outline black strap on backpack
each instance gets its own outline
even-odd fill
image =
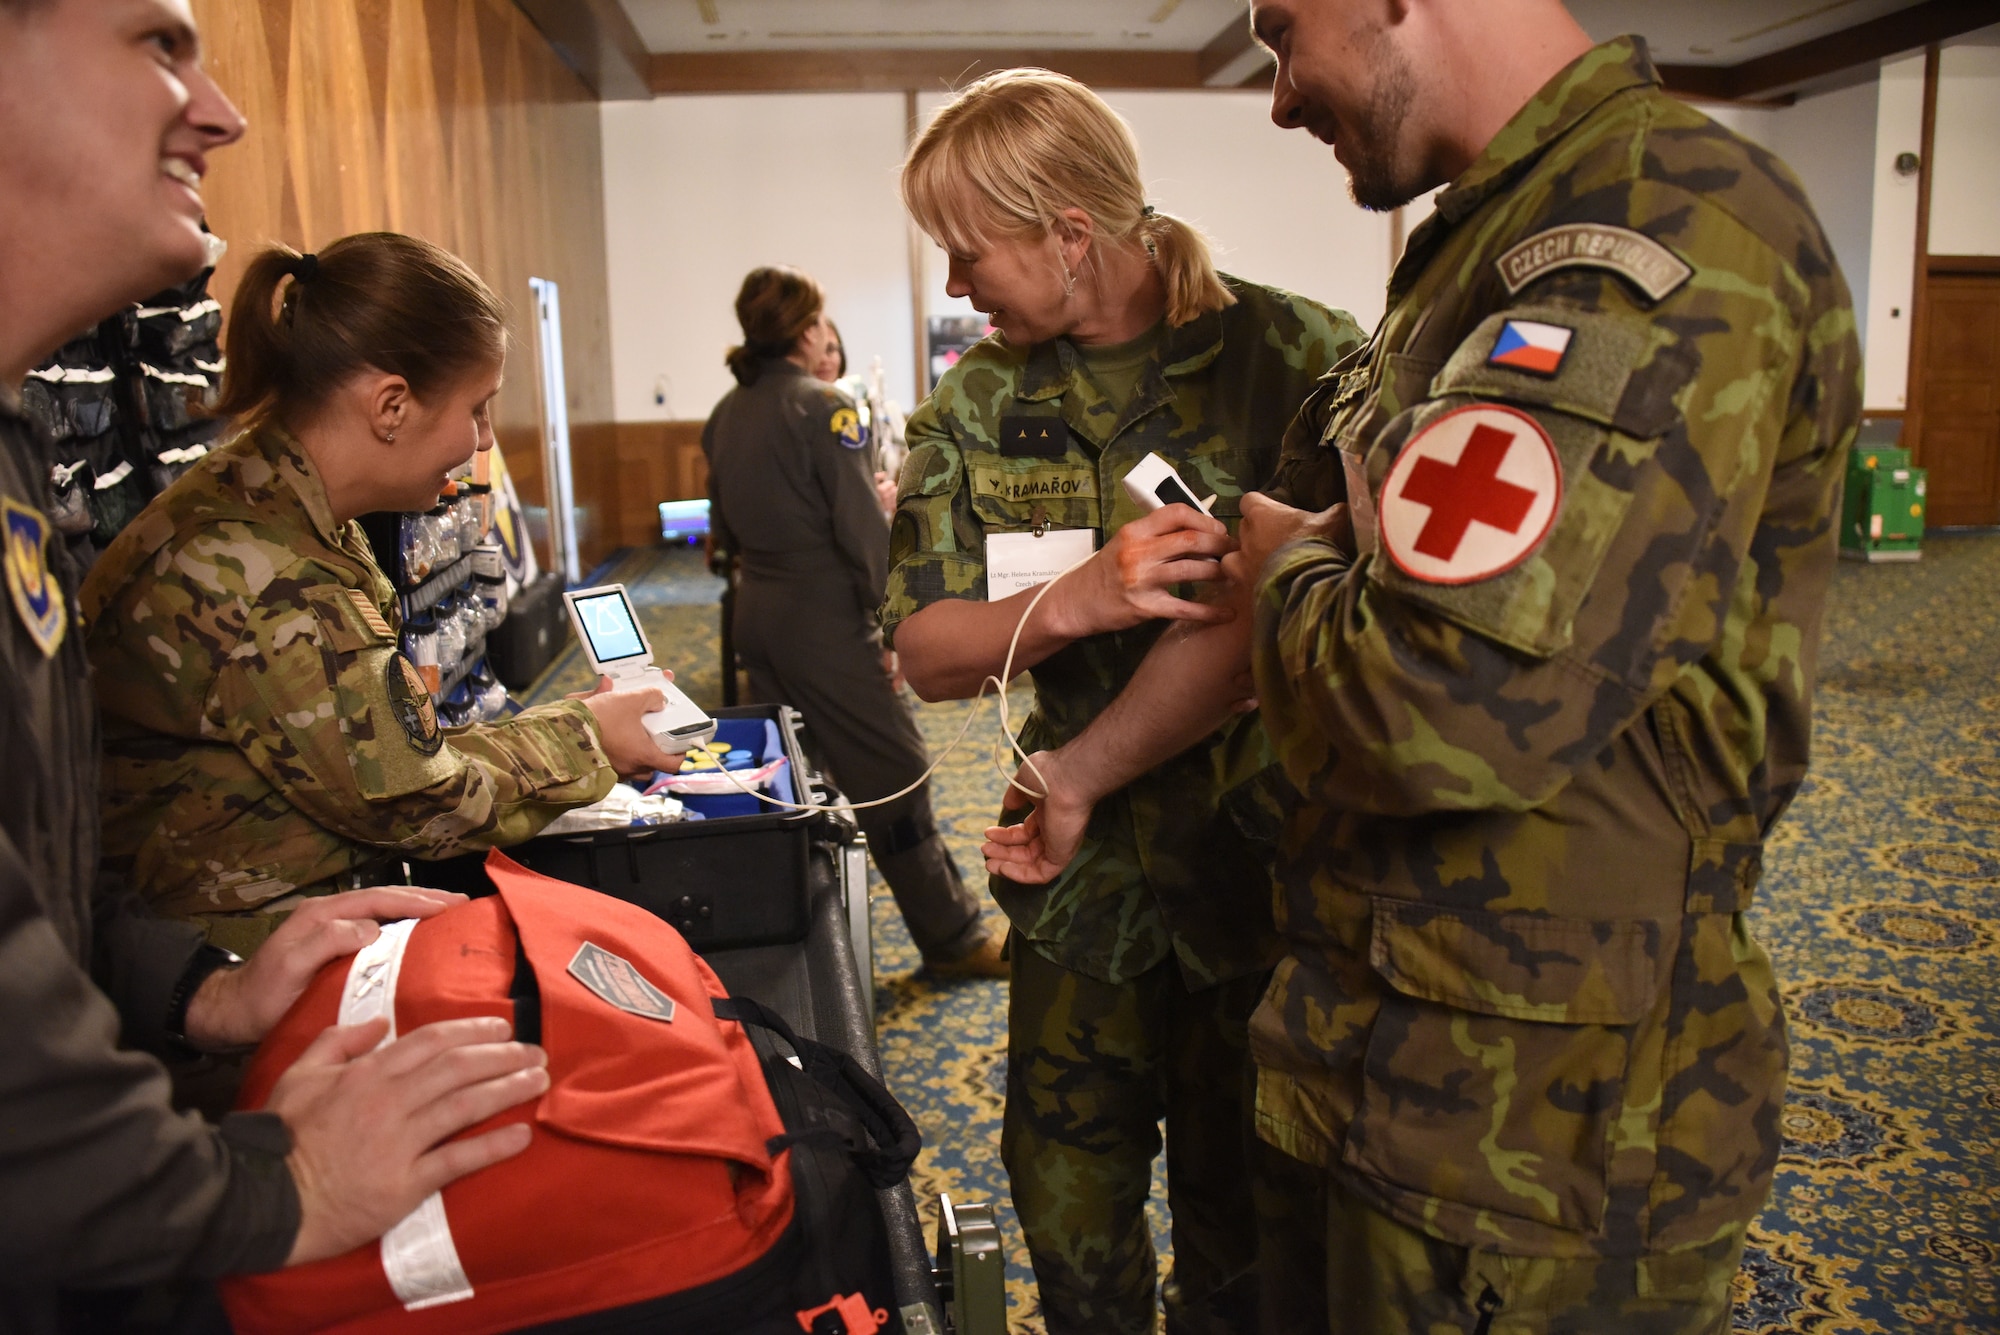
[[[921,1148],[921,1136],[914,1121],[884,1085],[866,1072],[851,1056],[833,1047],[797,1036],[783,1018],[752,998],[734,997],[713,1000],[716,1017],[762,1028],[778,1036],[796,1055],[803,1072],[832,1095],[848,1115],[825,1127],[787,1133],[771,1139],[766,1146],[773,1155],[794,1143],[815,1138],[837,1138],[869,1185],[881,1190],[904,1181]]]

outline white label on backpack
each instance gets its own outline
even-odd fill
[[[386,1279],[407,1311],[469,1299],[475,1294],[457,1253],[440,1193],[433,1193],[380,1239],[380,1257]],[[390,1023],[382,1045],[396,1038],[395,1000],[401,965],[416,919],[384,924],[375,940],[354,956],[341,998],[337,1022],[346,1027],[383,1017]]]
[[[630,962],[586,940],[567,966],[567,972],[603,1001],[619,1009],[638,1016],[672,1023],[675,1013],[675,1003],[645,978]]]

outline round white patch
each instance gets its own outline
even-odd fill
[[[1398,568],[1418,581],[1456,585],[1484,580],[1514,567],[1538,546],[1552,525],[1562,498],[1562,473],[1554,445],[1537,420],[1517,409],[1478,403],[1452,411],[1428,425],[1402,448],[1385,481],[1378,504],[1381,543]]]

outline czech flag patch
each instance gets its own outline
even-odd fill
[[[1487,360],[1489,365],[1502,366],[1546,377],[1553,377],[1559,370],[1575,331],[1569,327],[1526,320],[1507,319]]]

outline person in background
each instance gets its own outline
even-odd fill
[[[91,1322],[116,1329],[131,1286],[276,1268],[337,1255],[375,1239],[447,1183],[526,1148],[530,1128],[519,1124],[461,1140],[459,1133],[547,1089],[541,1050],[508,1041],[508,1024],[490,1017],[425,1026],[383,1046],[384,1022],[328,1030],[283,1077],[266,1108],[211,1123],[174,1111],[160,1062],[127,1044],[225,1046],[257,1042],[325,964],[369,943],[382,920],[431,917],[459,898],[426,890],[380,889],[330,897],[291,917],[250,965],[217,969],[195,928],[151,916],[98,869],[96,721],[68,551],[49,522],[51,447],[20,411],[17,389],[28,371],[77,330],[204,267],[200,188],[210,155],[242,136],[244,120],[202,68],[198,32],[184,0],[0,0],[0,330],[0,513],[7,594],[0,609],[0,759],[9,775],[0,811],[0,1192],[0,1330],[38,1335]]]
[[[973,697],[1007,662],[1034,675],[1035,708],[1020,737],[1029,750],[1063,744],[1119,699],[1152,645],[1230,613],[1180,591],[1213,583],[1244,493],[1269,480],[1285,427],[1323,372],[1361,340],[1351,318],[1293,294],[1216,274],[1205,240],[1187,224],[1146,205],[1130,129],[1082,84],[1044,71],[1014,70],[979,80],[937,114],[904,163],[901,191],[914,219],[950,256],[947,292],[970,301],[999,331],[961,356],[909,421],[884,618],[914,689],[926,699]],[[1003,1152],[1050,1334],[1138,1335],[1155,1329],[1156,1262],[1145,1211],[1164,1116],[1175,1268],[1164,1299],[1169,1332],[1253,1331],[1256,1327],[1255,1224],[1250,1194],[1247,1023],[1276,957],[1270,869],[1278,811],[1272,753],[1254,718],[1207,727],[1100,807],[1076,862],[1050,885],[994,877],[992,890],[1014,925]],[[1171,462],[1213,513],[1174,504],[1144,515],[1120,480],[1152,452]],[[1027,616],[1036,587],[1083,558]],[[1010,790],[1005,805],[1018,817],[1027,801]]]
[[[1766,839],[1805,777],[1817,638],[1833,563],[1840,477],[1860,411],[1860,353],[1849,291],[1802,188],[1781,162],[1666,94],[1639,37],[1595,44],[1558,0],[1512,5],[1253,0],[1254,31],[1277,58],[1272,120],[1331,143],[1359,204],[1384,211],[1445,185],[1397,267],[1377,335],[1304,410],[1270,495],[1246,498],[1241,550],[1222,562],[1238,588],[1255,587],[1254,672],[1266,727],[1305,805],[1288,824],[1279,869],[1287,953],[1253,1022],[1267,1333],[1618,1331],[1710,1335],[1730,1329],[1732,1280],[1778,1159],[1788,1043],[1772,962],[1747,927]],[[1205,673],[1167,656],[1147,664],[1148,703],[1048,764],[1039,861],[1059,866],[1080,843],[1091,800],[1227,713],[1233,664]],[[1001,838],[997,860],[1037,857]]]
[[[237,433],[162,493],[109,547],[86,578],[83,601],[107,750],[102,809],[107,861],[162,913],[202,920],[214,945],[247,955],[302,896],[405,879],[404,863],[521,842],[564,811],[602,799],[617,777],[675,767],[639,722],[662,703],[657,690],[610,692],[550,703],[497,722],[442,729],[425,681],[399,647],[400,605],[355,519],[366,512],[426,510],[449,474],[493,441],[489,407],[501,380],[506,334],[501,303],[459,259],[427,242],[391,232],[343,237],[313,256],[273,246],[250,261],[231,306],[220,414],[232,419]]]
[[[847,359],[843,341],[838,328],[829,317],[822,321],[824,339],[820,353],[809,370],[815,378],[827,383],[837,382],[847,374]]]
[[[716,545],[741,562],[732,633],[755,699],[799,708],[815,750],[849,801],[897,800],[856,812],[877,867],[889,886],[928,971],[943,976],[1004,977],[1003,936],[983,922],[980,900],[964,883],[936,825],[926,773],[930,759],[910,708],[897,691],[895,659],[883,647],[876,617],[887,567],[888,531],[875,491],[869,438],[853,400],[811,374],[829,346],[822,291],[809,276],[795,269],[767,266],[746,276],[734,305],[745,341],[726,358],[737,385],[719,402],[703,429]]]

